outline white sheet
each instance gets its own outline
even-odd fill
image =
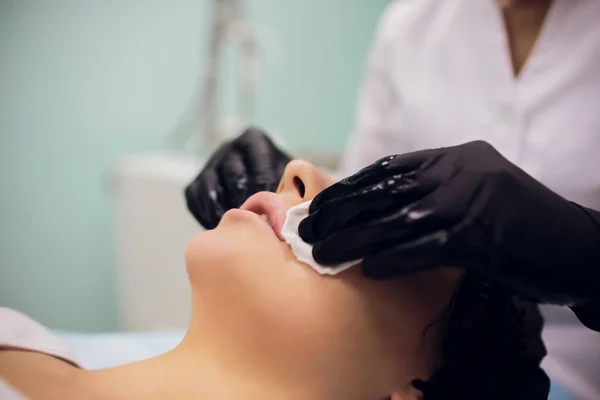
[[[107,368],[153,357],[168,351],[178,345],[184,337],[185,331],[143,332],[94,333],[90,334],[56,331],[57,336],[64,341],[84,369],[96,369]]]

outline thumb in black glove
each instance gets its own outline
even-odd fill
[[[275,146],[265,133],[255,128],[249,128],[239,137],[222,145],[211,157],[201,172],[185,189],[185,196],[188,208],[198,222],[207,229],[215,228],[227,210],[240,207],[247,198],[260,191],[275,191],[285,168],[291,158]]]
[[[444,265],[462,267],[487,277],[511,290],[536,301],[564,304],[597,301],[600,295],[600,214],[570,202],[553,192],[511,163],[486,142],[473,142],[462,145],[387,157],[323,191],[312,202],[309,216],[300,224],[299,233],[306,242],[314,244],[313,255],[319,263],[331,265],[363,257],[363,273],[374,278],[385,278]]]

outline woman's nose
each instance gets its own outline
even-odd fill
[[[277,193],[292,196],[300,202],[311,200],[319,193],[326,188],[330,184],[329,179],[326,175],[320,172],[315,166],[308,162],[300,160],[292,160],[286,167],[278,188]]]

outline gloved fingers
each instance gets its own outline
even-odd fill
[[[292,160],[285,153],[281,152],[277,149],[273,148],[272,152],[264,156],[261,164],[253,164],[250,168],[254,171],[252,175],[253,179],[258,185],[262,185],[270,189],[263,189],[263,190],[275,192],[277,188],[287,165]]]
[[[381,183],[391,181],[391,183],[412,180],[417,180],[421,191],[432,190],[438,182],[430,179],[428,180],[416,179],[421,169],[423,168],[442,154],[438,149],[425,150],[409,153],[384,157],[369,166],[331,186],[326,189],[313,199],[309,211],[312,214],[327,203],[365,190],[371,190]]]
[[[293,157],[292,157],[274,144],[270,138],[266,137],[270,147],[270,150],[268,154],[269,158],[269,164],[271,173],[275,175],[274,177],[278,182],[282,175],[286,166],[291,161]]]
[[[252,160],[259,160],[261,151],[262,151],[272,145],[266,133],[259,129],[254,127],[248,127],[245,131],[234,140],[234,145],[237,150],[253,156]],[[254,147],[256,151],[251,151]]]
[[[416,182],[409,177],[402,176],[396,179],[391,178],[362,189],[345,197],[334,199],[325,203],[318,209],[302,221],[299,227],[299,235],[308,243],[314,243],[342,230],[365,224],[369,222],[397,212],[407,205],[421,198],[429,189],[425,187],[418,187]]]
[[[207,229],[211,229],[214,228],[213,223],[213,219],[208,216],[204,216],[201,212],[198,199],[200,197],[197,192],[198,188],[196,181],[194,181],[185,188],[184,194],[186,202],[187,207],[190,212],[195,219],[203,226]]]
[[[396,179],[414,177],[415,171],[425,160],[425,152],[417,152],[401,155],[393,155],[382,158],[352,175],[345,178],[333,185],[323,191],[313,199],[309,212],[312,213],[319,209],[325,203],[339,199],[373,186],[388,179]]]
[[[248,193],[248,185],[249,177],[243,154],[235,150],[228,153],[226,158],[223,161],[218,170],[218,178],[224,188],[224,199],[228,200],[222,205],[227,209],[240,207],[243,203],[252,193]]]
[[[454,255],[458,252],[449,252],[448,240],[464,232],[456,232],[457,227],[463,228],[464,224],[462,218],[466,213],[465,208],[471,193],[455,190],[455,185],[451,184],[439,187],[421,199],[397,212],[372,220],[368,224],[356,226],[333,235],[316,244],[312,251],[316,261],[323,264],[339,263],[342,259],[350,260],[362,257],[376,261],[366,261],[365,271],[370,271],[373,265],[383,265],[380,261],[387,259],[393,266],[383,267],[382,277],[393,267],[394,255],[403,250],[417,252],[420,248],[439,255],[442,251],[448,262],[464,261]],[[423,254],[413,254],[415,260],[405,268],[422,266],[415,261],[432,259],[432,255]],[[451,180],[460,187],[461,174],[456,174]]]
[[[236,141],[236,149],[243,155],[248,175],[253,177],[255,181],[261,184],[272,184],[272,181],[278,181],[285,167],[290,160],[290,157],[278,148],[275,145],[267,135],[261,129],[250,127]]]
[[[309,243],[314,243],[338,231],[357,225],[363,224],[365,220],[378,217],[382,214],[389,213],[391,206],[398,210],[418,200],[438,188],[442,178],[453,170],[451,165],[447,166],[443,165],[443,152],[438,149],[432,149],[385,157],[351,176],[337,183],[320,193],[312,202],[309,217],[302,222],[299,229],[301,237]]]
[[[425,150],[429,155],[426,160],[425,159],[415,174],[418,181],[425,185],[429,185],[433,187],[439,187],[445,183],[454,173],[457,168],[453,159],[445,156],[444,152],[437,150]]]
[[[444,154],[440,149],[427,149],[391,156],[381,160],[383,167],[387,169],[392,170],[398,173],[420,170],[432,159]]]
[[[239,207],[252,195],[261,191],[275,191],[285,167],[289,161],[289,157],[274,145],[265,133],[255,128],[250,128],[234,141],[234,146],[224,158],[222,164],[219,175],[226,189],[227,208]]]
[[[243,155],[244,161],[247,167],[247,173],[252,176],[260,175],[270,171],[270,157],[275,147],[268,137],[261,130],[254,128],[249,128],[236,140],[236,149]]]
[[[409,216],[407,210],[399,210],[392,213],[384,215],[360,225],[353,226],[330,235],[315,243],[313,250],[313,256],[318,263],[325,265],[334,265],[343,262],[362,258],[394,246],[400,241],[409,241],[425,233],[403,221]]]
[[[224,212],[222,204],[226,199],[223,194],[224,188],[219,176],[219,166],[222,161],[232,150],[232,142],[226,142],[217,149],[207,162],[202,170],[198,175],[185,189],[185,197],[188,208],[196,220],[207,229],[213,229],[218,223]]]
[[[223,190],[213,170],[208,171],[203,171],[203,175],[202,179],[197,179],[187,186],[185,190],[185,198],[188,209],[196,220],[206,229],[214,229],[218,224],[225,211],[218,200],[223,198]]]
[[[366,168],[357,173],[338,182],[330,186],[318,194],[312,201],[309,210],[311,214],[315,212],[325,204],[343,198],[348,197],[362,188],[369,187],[375,184],[381,180],[381,177],[372,173],[365,173]]]
[[[373,191],[362,195],[351,195],[347,197],[336,199],[323,204],[319,209],[308,215],[305,219],[301,221],[298,230],[300,237],[309,244],[313,244],[326,238],[342,230],[350,228],[354,221],[354,225],[361,224],[358,220],[360,215],[365,215],[374,210],[378,214],[383,213],[385,207],[386,197],[382,198],[378,196]]]
[[[389,248],[391,253],[404,249],[405,244],[408,248],[415,247],[416,250],[422,245],[426,245],[427,249],[433,251],[434,243],[440,246],[445,245],[450,236],[459,234],[456,230],[463,227],[465,222],[460,219],[464,215],[459,211],[462,207],[447,207],[445,202],[440,203],[440,199],[451,202],[455,201],[447,187],[440,187],[423,198],[405,207],[397,213],[389,215],[375,223],[381,227],[381,232],[370,232],[366,230],[364,240],[377,242],[376,250],[380,257],[385,257],[390,254],[384,249]],[[370,252],[365,252],[363,256],[369,256]]]
[[[380,190],[384,195],[380,199],[368,198],[378,190],[364,192],[363,196],[354,194],[337,202],[326,203],[321,209],[308,217],[300,224],[299,231],[301,237],[309,242],[316,243],[312,253],[316,261],[322,264],[329,265],[364,257],[420,238],[426,238],[437,232],[447,232],[462,222],[464,217],[469,215],[469,207],[474,195],[467,185],[470,177],[457,170],[444,165],[442,160],[431,163],[427,171],[432,173],[431,179],[426,172],[420,177],[416,185],[408,185],[406,192],[393,195],[391,190]],[[441,174],[449,174],[449,178],[440,187],[435,177]],[[403,200],[414,202],[405,206]]]
[[[210,170],[216,170],[217,167],[227,155],[229,152],[233,151],[234,147],[234,141],[226,141],[217,148],[217,149],[210,157],[199,175],[197,179],[203,176],[203,172]]]
[[[398,276],[402,276],[439,267],[451,267],[474,268],[476,264],[473,259],[460,252],[450,252],[446,246],[449,239],[447,230],[440,230],[432,233],[390,248],[382,252],[365,257],[362,266],[363,275],[373,279],[385,279]]]
[[[262,190],[275,191],[282,172],[290,158],[283,152],[276,148],[267,136],[258,129],[250,128],[236,139],[222,144],[212,155],[201,172],[185,190],[186,202],[191,213],[206,229],[213,229],[219,222],[224,213],[231,208],[238,207],[251,195]]]
[[[439,176],[446,173],[451,167],[438,163],[421,180],[421,184],[433,190],[425,196],[408,207],[408,214],[405,219],[398,222],[407,224],[420,231],[430,233],[440,229],[447,229],[460,223],[464,223],[470,218],[474,204],[481,189],[478,185],[474,187],[471,177],[467,174],[463,174],[460,168],[450,170],[448,177],[444,179],[444,183],[436,187],[438,181],[433,177],[426,176],[430,173],[434,176]],[[405,228],[401,224],[399,228]]]

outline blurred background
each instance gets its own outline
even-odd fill
[[[146,268],[148,258],[175,265],[163,266],[183,274],[183,251],[187,238],[200,229],[180,206],[175,216],[158,212],[174,204],[183,205],[182,189],[212,145],[182,139],[175,130],[190,117],[193,125],[182,130],[184,138],[195,132],[194,115],[210,61],[210,39],[214,31],[214,3],[208,0],[85,0],[0,0],[0,305],[14,308],[55,329],[90,331],[179,327],[181,318],[154,327],[146,324],[151,315],[138,315],[135,311],[144,300],[155,298],[154,309],[173,307],[168,296],[156,299],[164,270],[137,275],[135,269]],[[292,154],[322,153],[333,156],[342,150],[352,123],[353,109],[367,49],[386,0],[278,0],[254,0],[246,3],[246,24],[253,29],[258,63],[257,83],[248,120],[278,137]],[[235,131],[238,96],[240,53],[234,39],[223,46],[218,93],[218,119]],[[183,275],[168,290],[186,290]],[[168,230],[177,220],[186,226],[175,233]],[[163,242],[160,252],[154,246]]]

